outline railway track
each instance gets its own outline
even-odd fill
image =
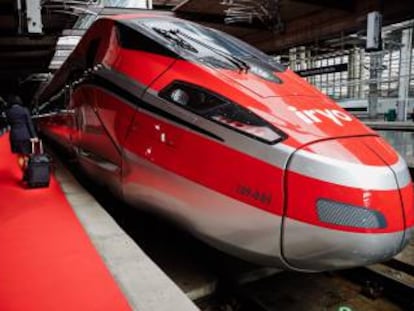
[[[323,310],[330,311],[391,311],[414,310],[414,266],[398,259],[393,259],[387,262],[359,268],[329,273],[305,274],[289,272],[284,272],[246,284],[240,285],[232,283],[222,284],[222,294],[197,303],[203,311],[317,311]]]
[[[359,268],[342,272],[343,276],[361,285],[363,294],[373,299],[380,297],[386,297],[401,306],[402,310],[414,310],[414,240],[403,252],[392,259],[386,262]]]
[[[284,272],[274,276],[241,286],[228,285],[221,295],[216,295],[197,302],[203,311],[310,311],[391,311],[414,310],[408,297],[413,297],[412,293],[408,296],[408,292],[390,286],[391,295],[385,282],[376,275],[370,275],[359,270],[344,273],[329,273],[307,274]],[[358,279],[350,277],[349,273],[358,274]]]

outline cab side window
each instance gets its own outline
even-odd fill
[[[283,134],[267,122],[249,110],[219,95],[195,85],[184,82],[174,82],[160,92],[160,96],[170,102],[194,113],[245,135],[269,144],[273,144],[279,141],[283,138]]]
[[[117,30],[118,40],[120,45],[123,49],[139,51],[145,51],[156,54],[172,57],[176,57],[176,54],[174,53],[164,46],[163,46],[140,32],[133,29],[125,25],[118,23],[117,26]]]

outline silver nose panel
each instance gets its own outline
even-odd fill
[[[314,224],[284,216],[282,231],[282,253],[283,257],[293,270],[316,271],[332,270],[365,265],[386,260],[400,252],[403,246],[404,230],[387,233],[371,233],[376,229],[382,229],[387,227],[387,219],[381,214],[381,210],[376,211],[365,205],[361,194],[361,201],[354,204],[344,204],[335,196],[342,197],[335,192],[342,187],[349,189],[367,189],[385,191],[398,191],[399,187],[397,181],[405,183],[407,180],[404,169],[400,168],[401,178],[397,178],[391,167],[385,165],[381,166],[367,165],[360,163],[349,152],[349,162],[343,154],[344,151],[338,143],[338,149],[332,148],[336,145],[334,141],[317,142],[319,150],[324,150],[324,156],[304,150],[299,150],[294,153],[289,162],[287,169],[286,187],[287,198],[286,215],[290,215],[289,211],[295,210],[297,214],[306,209],[312,209],[319,221],[341,226],[333,230],[332,227]],[[313,188],[306,189],[307,185],[303,184],[301,189],[297,189],[297,181],[290,185],[292,176],[291,172],[317,180],[323,189]],[[403,228],[403,212],[399,194],[391,201],[399,213]],[[293,196],[303,196],[305,189],[311,194],[312,202],[301,200],[292,200]],[[363,152],[372,152],[371,157],[378,157],[378,162],[383,160],[372,151],[367,149]],[[292,201],[301,202],[299,206],[293,206]],[[329,187],[334,187],[335,191],[329,191]],[[397,163],[397,168],[404,165]],[[360,231],[367,228],[366,232]],[[341,158],[335,157],[339,154]]]
[[[285,224],[284,241],[283,246],[284,252],[284,256],[288,263],[293,269],[311,271],[322,271],[340,269],[358,266],[362,266],[386,260],[392,257],[401,251],[402,247],[401,243],[404,233],[400,232],[385,234],[344,232],[346,231],[332,230],[312,225],[290,219],[286,219]]]

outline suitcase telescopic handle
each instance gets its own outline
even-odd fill
[[[44,153],[42,140],[40,138],[37,142],[35,141],[31,141],[32,147],[32,154],[36,154],[36,145],[38,142],[39,146],[39,154],[43,154]]]

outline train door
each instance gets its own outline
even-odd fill
[[[120,189],[120,181],[122,162],[121,151],[117,141],[114,141],[111,131],[108,125],[102,117],[105,113],[100,112],[101,102],[105,100],[100,89],[93,85],[86,84],[77,88],[73,93],[72,104],[75,111],[75,115],[77,130],[72,140],[76,148],[80,165],[97,181],[108,185],[115,193],[119,193]]]
[[[70,151],[71,149],[71,139],[73,128],[74,130],[73,123],[74,111],[69,108],[70,96],[70,87],[65,87],[62,91],[52,98],[49,102],[45,104],[42,110],[42,114],[38,118],[38,126],[41,128],[42,132],[52,139],[58,142],[61,146]]]

